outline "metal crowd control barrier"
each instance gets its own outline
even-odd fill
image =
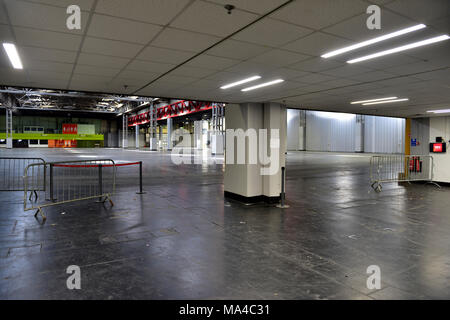
[[[404,182],[423,181],[435,184],[436,186],[440,187],[437,183],[433,182],[433,157],[428,155],[381,155],[379,156],[372,156],[370,162],[370,178],[371,186],[376,192],[381,192],[382,188],[382,183],[391,182]]]
[[[29,164],[24,170],[24,211],[36,210],[35,217],[39,212],[45,221],[46,217],[41,208],[67,203],[84,200],[95,199],[103,203],[108,199],[113,206],[111,197],[115,192],[116,167],[114,161],[110,159],[100,159],[96,160],[85,160],[39,163]],[[34,202],[27,200],[27,195],[29,191],[37,191],[39,195]],[[42,181],[35,177],[35,172],[47,172]],[[43,182],[45,188],[40,188]]]
[[[135,193],[140,194],[144,194],[147,192],[143,191],[143,176],[142,165],[142,161],[138,161],[140,162],[135,162],[123,163],[115,164],[115,167],[120,167],[127,166],[138,165],[139,167],[139,191]]]
[[[30,200],[33,193],[38,196],[37,191],[45,191],[45,183],[46,167],[42,165],[45,164],[45,160],[41,158],[24,158],[4,157],[0,157],[0,191],[24,191],[23,174],[25,168],[31,164],[40,164],[40,166],[33,167],[32,175],[34,180],[33,183],[34,189],[29,189],[30,193]]]

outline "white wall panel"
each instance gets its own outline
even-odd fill
[[[302,110],[294,109],[287,109],[287,150],[300,150],[300,137],[299,133],[300,123],[300,111]]]
[[[353,152],[355,151],[355,137],[356,115],[350,114],[328,112],[312,111],[306,111],[306,150],[313,151]]]
[[[404,153],[404,143],[405,121],[406,119],[374,116],[365,116],[364,146],[364,151],[370,153]]]
[[[416,140],[416,146],[411,146],[411,155],[429,155],[429,142],[431,142],[430,135],[430,118],[417,118],[415,119],[411,119],[411,138]],[[411,140],[408,138],[405,143],[411,143]]]
[[[434,164],[434,181],[450,183],[450,152],[448,149],[447,152],[440,154],[436,153],[432,153]],[[429,136],[430,142],[434,142],[437,137],[442,137],[444,141],[449,142],[450,138],[450,117],[433,117],[429,119],[430,132]],[[449,149],[448,143],[446,148]]]

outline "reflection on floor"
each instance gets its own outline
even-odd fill
[[[118,172],[118,191],[113,209],[91,201],[47,208],[47,222],[42,226],[33,218],[33,214],[22,210],[22,194],[18,192],[0,192],[0,299],[7,299],[231,299],[345,299],[450,298],[450,189],[445,187],[440,190],[430,185],[385,185],[381,194],[371,192],[368,180],[368,156],[352,154],[308,153],[301,152],[289,153],[287,159],[287,197],[290,208],[282,209],[262,204],[247,206],[223,200],[223,165],[210,163],[174,165],[168,153],[112,149],[33,149],[0,150],[0,156],[41,156],[47,160],[110,158],[120,161],[143,160],[145,195],[137,195],[137,170],[122,168]],[[81,269],[81,290],[68,290],[66,267],[77,264]],[[366,269],[371,265],[378,265],[381,270],[381,290],[368,290]]]

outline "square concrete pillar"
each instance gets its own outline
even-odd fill
[[[269,202],[276,202],[280,201],[281,185],[281,167],[285,166],[286,138],[286,107],[279,104],[273,103],[264,104],[260,103],[247,103],[243,104],[232,104],[228,106],[226,116],[227,126],[225,144],[225,169],[224,182],[225,196],[234,199],[247,203],[264,201]]]

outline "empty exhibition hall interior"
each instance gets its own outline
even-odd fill
[[[450,300],[450,5],[446,0],[25,0],[0,0],[0,300],[153,300],[198,301],[195,305],[185,303],[174,311],[179,316],[274,315],[271,303],[281,300]],[[242,301],[211,310],[199,301]]]

